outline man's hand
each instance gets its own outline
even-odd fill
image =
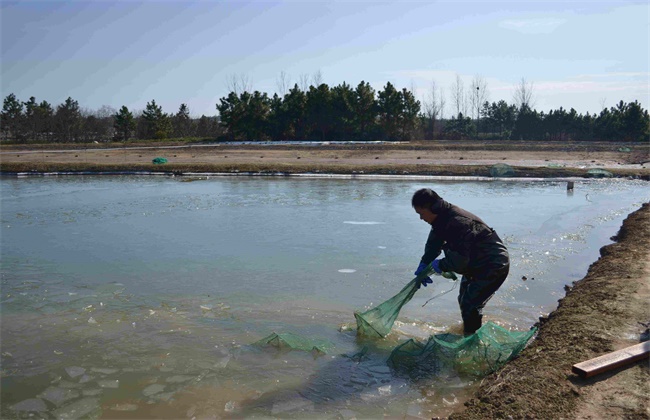
[[[427,269],[428,264],[421,261],[415,272],[414,273],[416,276],[420,274],[426,267]]]
[[[440,261],[438,258],[431,263],[431,266],[436,273],[440,275],[441,273],[442,275],[442,271],[439,265]]]
[[[414,273],[417,277],[422,271],[428,267],[428,264],[421,262],[418,267]],[[428,276],[421,279],[421,285],[425,287],[429,284],[433,283],[432,279]]]

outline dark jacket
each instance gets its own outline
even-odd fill
[[[466,276],[470,279],[478,275],[484,275],[509,265],[509,257],[507,249],[495,231],[484,223],[479,217],[463,209],[441,199],[432,210],[437,216],[433,224],[425,246],[425,252],[421,261],[428,264],[436,258],[442,250],[446,255],[440,262],[440,268],[444,271],[452,271]]]

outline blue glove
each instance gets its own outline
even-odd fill
[[[438,258],[431,263],[431,266],[436,273],[438,274],[442,274],[442,271],[439,265],[440,261]]]
[[[428,264],[421,262],[418,267],[414,273],[416,276],[420,273],[426,268],[428,267]],[[428,276],[421,279],[421,285],[426,287],[429,284],[433,283],[432,279]],[[419,290],[419,285],[418,288]]]
[[[414,273],[416,275],[417,275],[425,269],[428,265],[427,263],[421,262],[418,267]]]
[[[424,277],[421,281],[421,285],[425,287],[429,284],[433,283],[432,279],[429,277]],[[418,290],[420,287],[420,285],[418,285]]]

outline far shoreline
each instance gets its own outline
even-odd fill
[[[542,179],[565,178],[585,179],[599,176],[593,170],[607,171],[602,176],[650,180],[650,143],[633,144],[592,142],[476,141],[418,141],[394,143],[290,144],[249,143],[245,144],[212,143],[182,144],[171,142],[157,142],[133,144],[78,144],[16,145],[0,144],[0,175],[83,174],[122,175],[127,173],[178,176],[222,176],[229,174],[260,176],[396,176],[496,178],[538,178]],[[154,165],[153,158],[164,157],[168,163]]]

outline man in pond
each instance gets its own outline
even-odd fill
[[[412,198],[412,206],[421,219],[432,226],[425,246],[425,250],[415,274],[420,274],[430,263],[435,273],[452,272],[462,274],[458,299],[466,335],[474,333],[482,324],[482,308],[506,279],[509,271],[509,257],[507,249],[496,232],[477,216],[444,200],[434,191],[425,187],[415,192]],[[424,286],[433,281],[427,277],[421,281]],[[444,250],[444,258],[436,259],[440,254]]]

